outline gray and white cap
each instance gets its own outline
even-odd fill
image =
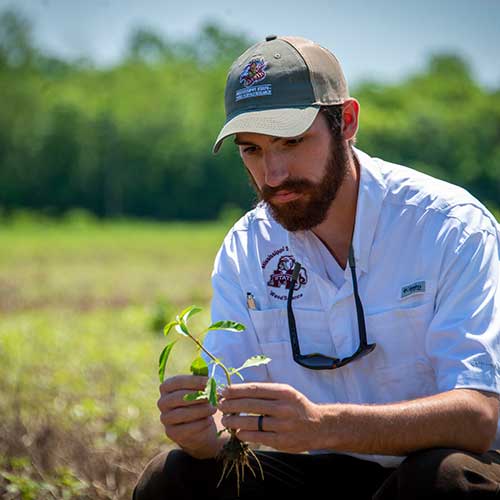
[[[268,36],[265,41],[257,43],[248,49],[234,62],[229,71],[226,84],[225,99],[226,121],[216,140],[213,150],[216,154],[226,137],[241,132],[250,132],[282,137],[292,137],[302,134],[311,126],[321,106],[333,105],[343,103],[349,96],[348,87],[339,62],[331,52],[306,38],[287,36]]]

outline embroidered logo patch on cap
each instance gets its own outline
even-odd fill
[[[262,81],[266,76],[265,70],[267,67],[267,62],[265,62],[263,58],[254,58],[246,65],[240,75],[240,82],[244,87],[248,87],[254,84],[254,83]]]
[[[266,78],[267,62],[262,58],[254,58],[247,63],[240,75],[239,81],[243,86],[243,88],[236,90],[235,101],[237,102],[246,99],[255,97],[268,96],[272,96],[272,84],[253,85],[256,83],[260,82]]]
[[[411,284],[403,286],[401,289],[401,294],[400,298],[402,299],[415,294],[420,293],[424,293],[426,290],[426,282],[424,281],[418,281]]]

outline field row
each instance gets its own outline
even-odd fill
[[[86,225],[18,226],[2,228],[0,257],[0,498],[35,500],[59,498],[77,499],[130,499],[131,491],[139,473],[150,458],[171,445],[164,436],[156,404],[159,384],[157,370],[158,357],[165,343],[161,327],[180,309],[193,303],[204,307],[204,312],[192,320],[195,328],[209,320],[210,278],[214,256],[226,230],[220,225],[176,225],[120,223]],[[188,373],[194,349],[189,342],[180,339],[169,362],[167,374]]]

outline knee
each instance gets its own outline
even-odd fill
[[[398,498],[413,499],[436,498],[445,499],[449,498],[458,499],[467,493],[467,487],[464,475],[465,466],[468,460],[474,461],[474,458],[459,450],[449,449],[429,449],[413,453],[404,460],[397,470]]]
[[[162,453],[154,457],[147,465],[137,481],[133,494],[133,500],[155,500],[164,499],[168,497],[177,499],[186,498],[186,490],[187,486],[186,481],[188,477],[189,465],[193,458],[183,451],[178,449],[174,449],[169,452]]]

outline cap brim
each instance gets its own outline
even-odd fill
[[[319,111],[319,107],[310,106],[301,108],[286,108],[251,111],[239,114],[225,124],[218,136],[213,149],[214,155],[218,152],[223,142],[228,136],[243,132],[264,134],[279,137],[294,137],[303,133],[311,126]]]

